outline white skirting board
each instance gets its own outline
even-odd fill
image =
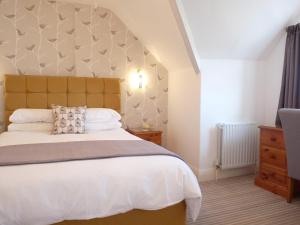
[[[201,181],[207,181],[219,179],[223,179],[238,176],[247,175],[251,174],[255,174],[256,170],[256,166],[250,166],[248,167],[240,168],[236,169],[224,170],[218,170],[217,172],[216,168],[204,169],[200,169],[197,174],[198,180]]]

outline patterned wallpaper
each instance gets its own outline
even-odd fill
[[[166,129],[168,121],[167,114],[168,88],[168,72],[143,45],[140,41],[113,12],[104,8],[78,4],[65,3],[54,0],[0,0],[0,74],[31,74],[88,76],[117,77],[121,78],[122,94],[122,114],[125,124],[129,127],[139,127],[144,123],[150,124],[152,128],[164,130],[163,142],[166,143]],[[131,90],[129,83],[130,72],[139,68],[143,69],[147,75],[148,84],[145,90]],[[1,120],[3,111],[3,95],[1,94]],[[3,82],[0,82],[1,93],[3,88]]]

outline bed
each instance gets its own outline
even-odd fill
[[[27,225],[46,225],[51,224],[66,225],[70,224],[91,225],[151,225],[155,224],[170,225],[184,225],[186,220],[186,207],[191,217],[195,219],[199,213],[201,202],[201,192],[196,178],[190,169],[181,159],[164,155],[125,157],[35,164],[23,165],[0,166],[0,225],[7,225],[23,224]],[[118,79],[98,78],[68,77],[40,76],[24,76],[6,75],[5,80],[5,106],[6,124],[11,113],[18,108],[48,108],[53,104],[72,106],[105,107],[120,111],[120,87]],[[6,146],[30,144],[110,140],[115,141],[140,139],[121,129],[83,134],[51,135],[46,132],[5,132],[0,135],[0,146]]]

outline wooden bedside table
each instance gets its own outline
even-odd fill
[[[162,141],[161,139],[162,133],[162,131],[158,131],[150,130],[145,131],[141,129],[127,129],[128,132],[147,141],[149,141],[159,145],[161,145]]]

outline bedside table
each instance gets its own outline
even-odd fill
[[[127,129],[128,132],[147,141],[149,141],[159,145],[161,145],[162,141],[161,139],[162,133],[162,131],[158,131],[150,130],[145,131],[141,129]]]

